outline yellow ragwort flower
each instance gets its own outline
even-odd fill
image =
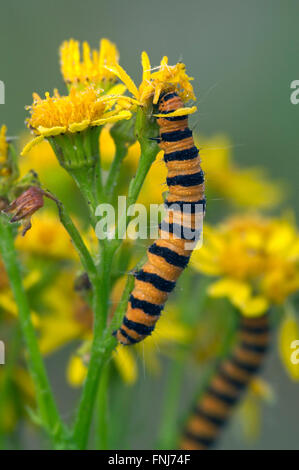
[[[233,304],[245,315],[252,316],[259,316],[268,309],[270,305],[283,303],[288,296],[296,292],[299,288],[299,237],[295,226],[287,220],[281,219],[269,219],[256,215],[234,216],[213,228],[207,225],[204,228],[204,242],[201,250],[195,250],[191,258],[191,263],[194,268],[208,275],[217,276],[217,280],[209,286],[209,294],[214,297],[228,297]]]
[[[192,78],[187,75],[185,70],[186,68],[183,63],[178,63],[174,66],[168,65],[168,57],[163,57],[158,67],[152,69],[149,58],[146,52],[142,52],[141,58],[143,71],[142,81],[138,89],[131,78],[119,64],[109,68],[126,86],[129,92],[133,95],[134,99],[133,103],[146,107],[151,99],[153,104],[157,104],[162,93],[172,91],[178,93],[184,102],[196,99],[190,81]],[[182,108],[172,113],[167,116],[176,116],[190,114],[196,111],[196,107],[190,108]]]
[[[219,135],[208,139],[204,137],[197,137],[196,140],[201,149],[202,161],[202,166],[206,176],[206,184],[208,195],[226,200],[236,206],[252,208],[267,208],[272,207],[282,199],[282,194],[281,189],[278,184],[270,182],[260,167],[246,168],[239,168],[234,162],[232,158],[230,141],[225,136]]]
[[[33,408],[35,404],[35,396],[33,383],[30,374],[23,368],[17,365],[13,364],[13,369],[11,374],[12,380],[9,389],[10,392],[5,396],[5,401],[2,397],[1,418],[0,426],[2,432],[6,434],[12,433],[15,430],[21,419],[25,419],[28,418],[27,408]],[[0,385],[2,391],[3,389],[3,381],[5,378],[4,369],[0,371]],[[22,406],[18,405],[22,402]]]
[[[54,95],[52,98],[49,93],[45,93],[45,99],[41,99],[37,94],[33,94],[34,100],[32,106],[27,107],[30,111],[31,116],[27,121],[27,125],[35,133],[37,137],[26,145],[21,154],[28,152],[31,148],[42,140],[47,137],[52,137],[63,134],[72,134],[83,131],[88,128],[99,126],[124,119],[130,119],[131,113],[127,110],[122,108],[117,102],[119,96],[104,94],[93,86],[89,86],[82,91],[72,87],[68,96],[60,96],[57,90],[54,91]]]
[[[39,334],[39,342],[41,350],[44,355],[48,355],[76,339],[86,340],[92,338],[92,314],[90,309],[74,290],[75,275],[73,271],[66,270],[61,272],[54,283],[46,288],[42,295],[42,300],[45,310],[40,317]]]
[[[262,425],[262,412],[264,404],[271,405],[275,404],[275,395],[273,389],[269,383],[260,378],[256,378],[249,384],[249,388],[246,396],[239,407],[238,416],[244,436],[245,440],[249,443],[256,441],[260,436]]]
[[[54,213],[47,210],[43,210],[35,214],[34,216],[36,223],[32,224],[32,228],[27,236],[23,237],[19,234],[16,239],[16,248],[21,251],[27,254],[49,258],[65,260],[78,260],[78,256],[69,236],[63,226],[59,222],[58,218]]]
[[[92,83],[96,84],[106,89],[113,84],[116,80],[115,74],[109,71],[107,67],[112,67],[118,64],[119,54],[116,45],[104,38],[100,40],[99,50],[91,50],[89,45],[87,42],[83,42],[82,49],[82,56],[80,50],[80,44],[78,41],[71,39],[68,41],[64,41],[60,48],[60,56],[61,72],[65,81],[68,85]]]

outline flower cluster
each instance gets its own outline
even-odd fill
[[[194,252],[191,261],[194,268],[208,275],[220,277],[220,279],[212,283],[209,288],[209,295],[216,297],[228,297],[234,305],[240,309],[244,315],[252,316],[261,315],[273,304],[282,304],[286,298],[299,289],[299,236],[294,225],[287,220],[266,218],[257,215],[234,216],[215,227],[204,226],[204,243],[202,249]]]

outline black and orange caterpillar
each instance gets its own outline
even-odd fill
[[[186,450],[204,450],[210,448],[215,442],[218,437],[223,426],[228,420],[232,412],[233,408],[239,400],[243,391],[245,390],[252,378],[258,371],[264,359],[269,343],[269,315],[267,314],[257,318],[248,318],[242,317],[240,327],[239,338],[231,357],[226,359],[221,362],[208,388],[200,398],[194,409],[193,413],[187,422],[181,443],[181,449]]]
[[[114,333],[120,343],[127,345],[138,343],[152,333],[169,294],[174,288],[178,278],[187,265],[193,249],[190,245],[199,239],[201,231],[198,227],[198,217],[202,217],[205,209],[204,186],[204,174],[200,165],[199,151],[194,144],[192,133],[188,126],[188,115],[167,117],[167,115],[183,107],[183,102],[176,92],[169,92],[161,96],[158,103],[159,114],[166,115],[157,119],[160,131],[160,146],[164,153],[164,158],[168,171],[167,183],[169,191],[165,205],[168,211],[159,227],[159,237],[147,250],[148,261],[144,265],[136,274],[135,284],[129,300],[128,307],[121,327]],[[186,211],[189,216],[186,223]]]

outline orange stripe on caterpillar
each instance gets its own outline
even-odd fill
[[[241,320],[238,342],[231,356],[220,363],[216,372],[208,388],[200,398],[194,409],[193,413],[186,424],[180,448],[186,450],[200,450],[207,449],[213,445],[220,434],[222,426],[226,423],[235,405],[240,399],[241,395],[263,362],[269,342],[269,316],[267,314],[258,318],[246,318],[242,317]]]
[[[194,241],[201,235],[196,229],[201,223],[205,207],[204,190],[204,177],[200,164],[200,158],[188,125],[188,116],[167,117],[167,114],[177,110],[184,106],[180,97],[175,93],[167,93],[159,99],[159,114],[166,115],[157,119],[160,130],[160,146],[164,153],[164,158],[168,171],[167,183],[169,190],[168,197],[165,203],[167,211],[159,230],[159,238],[147,250],[148,260],[136,275],[135,283],[121,327],[114,334],[119,342],[126,345],[134,344],[141,341],[152,333],[169,294],[174,288],[178,278],[187,265],[192,251],[190,247],[186,248],[186,242],[185,229],[194,234]],[[183,213],[185,203],[187,214]]]

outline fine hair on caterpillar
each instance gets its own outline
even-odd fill
[[[166,116],[184,107],[182,100],[176,92],[168,92],[161,96],[158,103],[159,115],[157,121],[160,133],[159,144],[164,153],[164,159],[168,172],[166,183],[168,187],[168,194],[165,203],[166,213],[162,221],[159,225],[159,238],[147,249],[147,260],[143,266],[135,275],[135,281],[133,290],[129,299],[127,310],[121,326],[114,334],[119,342],[125,345],[130,345],[140,342],[152,333],[159,318],[168,297],[175,287],[178,278],[187,265],[193,250],[201,237],[203,216],[205,211],[204,180],[204,174],[200,165],[199,151],[194,143],[192,132],[188,126],[188,115]]]
[[[181,442],[180,448],[184,450],[204,450],[209,448],[214,445],[223,427],[228,421],[231,414],[253,377],[259,370],[264,360],[268,347],[270,337],[269,318],[269,313],[260,317],[254,318],[241,317],[239,335],[237,343],[229,357],[221,361],[216,370],[207,389],[200,396],[195,405],[192,413],[186,424]]]

